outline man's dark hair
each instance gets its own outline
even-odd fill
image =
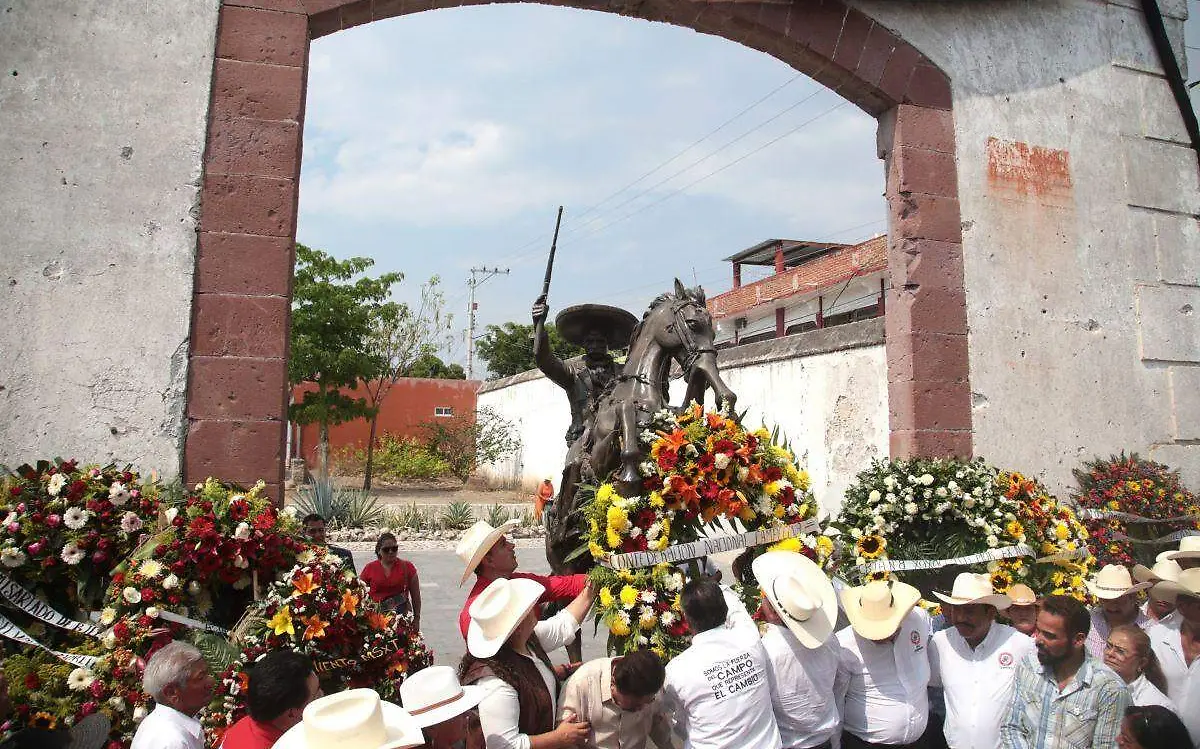
[[[1185,726],[1177,714],[1162,705],[1148,705],[1146,706],[1129,706],[1124,714],[1129,722],[1129,729],[1140,746],[1146,749],[1165,749],[1190,746],[1192,740]]]
[[[249,683],[246,698],[248,712],[253,719],[260,722],[268,722],[276,719],[289,709],[302,707],[309,701],[308,678],[314,671],[312,661],[305,655],[289,649],[280,649],[269,653],[254,663],[249,672]]]
[[[689,582],[683,587],[681,597],[681,606],[686,619],[695,633],[706,631],[724,624],[728,613],[728,608],[721,589],[718,584],[709,580],[700,579]]]
[[[312,512],[305,516],[302,521],[302,525],[306,525],[312,521],[316,521],[327,522],[324,517],[320,513]]]
[[[1040,603],[1040,611],[1061,617],[1065,622],[1068,636],[1073,637],[1079,634],[1087,635],[1091,627],[1091,617],[1086,607],[1080,602],[1072,597],[1064,595],[1051,595],[1042,599]]]
[[[665,680],[665,667],[658,655],[651,650],[641,648],[614,661],[612,668],[612,679],[615,686],[621,693],[635,697],[645,697],[657,694],[662,687]]]

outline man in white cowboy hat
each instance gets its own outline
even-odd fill
[[[464,562],[464,571],[459,584],[461,588],[473,571],[476,575],[476,580],[460,612],[459,623],[462,636],[466,639],[470,622],[469,609],[472,603],[489,584],[497,579],[521,578],[535,581],[543,587],[545,592],[540,603],[555,602],[569,602],[582,592],[587,582],[587,575],[541,575],[517,571],[517,562],[514,545],[506,538],[506,533],[520,523],[516,520],[510,520],[498,527],[494,527],[484,521],[479,521],[466,530],[456,545],[456,555]]]
[[[590,730],[585,746],[589,749],[643,749],[652,743],[660,749],[672,749],[671,723],[658,696],[665,681],[665,667],[658,655],[651,650],[641,649],[617,658],[602,658],[584,663],[564,685],[560,701],[560,712],[564,718],[570,716],[589,724]]]
[[[1019,582],[1011,586],[1006,593],[1012,602],[1004,612],[1002,618],[1017,631],[1032,638],[1036,626],[1037,608],[1038,601],[1037,594],[1028,586]]]
[[[424,745],[424,739],[416,720],[401,707],[382,700],[373,689],[352,689],[317,699],[305,707],[301,721],[286,732],[274,745],[273,749],[409,749]]]
[[[694,634],[691,645],[667,664],[663,700],[675,720],[677,733],[685,737],[684,749],[780,749],[782,743],[773,712],[767,670],[767,655],[760,641],[757,628],[737,598],[709,579],[686,583],[681,594],[681,606],[685,620]]]
[[[1109,632],[1115,627],[1127,624],[1135,624],[1144,630],[1154,622],[1140,609],[1137,593],[1150,587],[1152,583],[1135,583],[1128,569],[1122,565],[1109,565],[1105,566],[1085,581],[1086,588],[1098,601],[1091,611],[1091,626],[1086,643],[1089,654],[1102,660]]]
[[[1192,535],[1181,538],[1177,549],[1160,554],[1159,557],[1175,560],[1183,570],[1200,567],[1200,535]]]
[[[1148,630],[1151,644],[1167,682],[1167,695],[1175,703],[1196,747],[1200,749],[1200,567],[1182,570],[1175,582],[1161,582],[1157,586],[1175,594],[1177,617],[1157,623]]]
[[[759,611],[768,625],[761,641],[767,654],[768,680],[771,690],[773,709],[784,749],[805,749],[829,747],[839,725],[838,710],[832,694],[839,656],[831,640],[838,612],[837,597],[832,584],[821,569],[803,554],[785,551],[769,551],[754,559],[751,566],[764,596]]]
[[[477,686],[462,686],[454,669],[448,666],[431,666],[408,676],[400,687],[400,699],[403,707],[413,718],[423,732],[425,743],[431,749],[450,749],[467,738],[469,711],[477,706],[487,693],[485,688]]]
[[[1150,569],[1138,563],[1132,570],[1133,577],[1139,582],[1150,583],[1147,600],[1142,609],[1147,616],[1156,622],[1166,622],[1179,617],[1176,611],[1176,592],[1169,586],[1164,586],[1160,583],[1176,583],[1182,570],[1178,562],[1159,553],[1157,562]]]
[[[835,635],[840,648],[834,695],[841,706],[842,726],[841,746],[845,749],[858,749],[862,747],[919,747],[928,724],[929,712],[928,687],[931,676],[927,652],[931,635],[930,618],[922,609],[915,607],[922,595],[915,587],[893,580],[875,580],[861,586],[846,588],[841,595],[842,607],[851,625]]]
[[[1131,702],[1129,690],[1119,676],[1087,653],[1085,645],[1090,619],[1087,608],[1073,597],[1052,594],[1041,601],[1035,636],[1036,658],[1028,657],[1018,663],[1011,702],[1000,731],[1001,749],[1078,749],[1083,746],[1098,749],[1115,749],[1124,713]]]
[[[1006,595],[995,593],[988,575],[963,572],[957,576],[950,594],[934,593],[942,602],[950,628],[934,633],[930,646],[931,686],[943,687],[947,712],[943,731],[949,749],[991,749],[999,744],[1000,729],[1011,698],[1016,667],[1022,659],[1035,653],[1034,640],[1012,628],[996,621],[997,613],[1008,608],[1012,600]]]

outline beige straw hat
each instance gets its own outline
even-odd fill
[[[1141,564],[1135,565],[1132,570],[1133,577],[1140,582],[1159,583],[1165,581],[1175,582],[1182,570],[1177,560],[1164,558],[1155,563],[1152,568],[1148,568]]]
[[[479,686],[462,686],[454,669],[449,666],[431,666],[408,676],[400,686],[400,697],[402,705],[422,728],[432,726],[451,719],[477,706],[489,690]]]
[[[1185,559],[1196,559],[1200,558],[1200,535],[1192,535],[1180,539],[1180,543],[1178,549],[1163,554],[1166,558],[1174,560]]]
[[[373,689],[353,689],[317,699],[304,708],[302,722],[289,729],[274,745],[274,749],[405,749],[424,745],[424,739],[420,727],[410,714],[399,706],[383,701]]]
[[[988,575],[963,572],[956,576],[950,596],[937,591],[933,594],[945,603],[956,606],[961,605],[977,604],[990,605],[999,610],[1007,609],[1012,603],[1012,599],[1008,595],[996,594]]]
[[[821,646],[832,635],[837,615],[837,597],[831,582],[820,568],[803,554],[785,551],[768,551],[752,561],[752,570],[770,604],[787,627],[806,648],[814,649]]]
[[[1009,587],[1007,594],[1011,601],[1011,606],[1030,606],[1037,605],[1038,600],[1034,591],[1028,586],[1020,582]]]
[[[896,632],[904,618],[920,600],[921,594],[916,587],[900,582],[876,580],[864,585],[845,589],[841,594],[841,604],[854,631],[865,639],[878,641],[889,638]]]
[[[455,550],[456,555],[462,560],[465,566],[459,584],[460,588],[476,568],[481,560],[501,537],[520,524],[520,520],[508,520],[497,528],[484,521],[477,522],[464,532],[457,544]]]
[[[1200,599],[1200,567],[1183,570],[1176,581],[1164,581],[1156,585],[1156,592],[1161,590]]]
[[[488,658],[496,654],[545,592],[545,588],[538,582],[524,578],[506,579],[502,578],[493,581],[474,599],[468,610],[471,619],[467,635],[467,646],[469,653],[477,658]]]
[[[1152,583],[1146,582],[1135,584],[1128,569],[1124,566],[1108,564],[1085,581],[1085,586],[1094,597],[1103,600],[1112,600],[1150,587]]]

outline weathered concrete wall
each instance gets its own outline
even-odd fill
[[[58,455],[101,461],[115,457],[170,476],[178,474],[182,443],[198,188],[200,180],[218,0],[154,3],[125,0],[10,0],[0,12],[0,302],[4,321],[0,331],[0,464]]]
[[[975,452],[996,462],[1044,474],[1058,489],[1071,484],[1069,468],[1094,455],[1132,449],[1182,469],[1193,486],[1200,485],[1200,403],[1194,395],[1200,380],[1200,334],[1195,310],[1200,309],[1200,175],[1179,114],[1162,73],[1138,2],[1059,1],[1030,3],[937,3],[860,0],[853,4],[901,35],[948,72],[952,82],[967,296]],[[1160,3],[1182,65],[1185,0]]]
[[[874,458],[886,456],[888,443],[886,359],[883,349],[882,320],[876,319],[754,344],[719,352],[723,377],[739,397],[737,409],[747,411],[745,423],[749,426],[778,426],[810,474],[818,500],[833,512],[839,507],[847,483]],[[482,469],[481,476],[497,485],[523,484],[531,489],[540,478],[552,477],[557,488],[566,451],[563,436],[569,423],[566,398],[560,389],[536,371],[484,385],[478,396],[479,405],[493,408],[518,424],[523,448],[513,459]],[[684,394],[681,380],[672,383],[672,402],[677,404]]]

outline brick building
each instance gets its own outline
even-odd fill
[[[723,348],[884,315],[884,295],[888,281],[886,235],[881,235],[854,245],[780,239],[770,239],[726,258],[733,267],[733,289],[709,299],[708,306],[717,324],[717,345]],[[745,265],[774,267],[772,275],[747,284],[742,283],[742,270]]]

